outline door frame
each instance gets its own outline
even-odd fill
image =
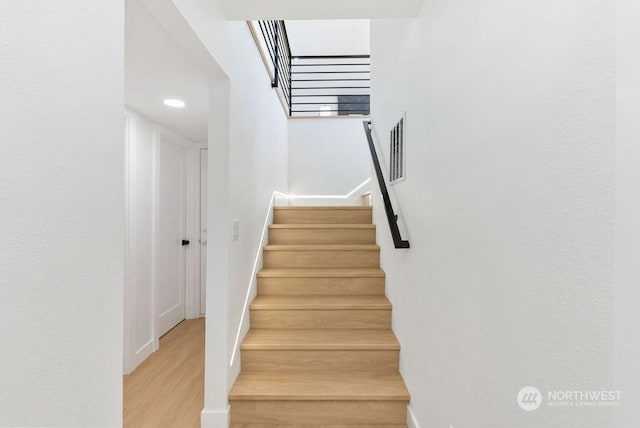
[[[138,365],[159,348],[157,301],[158,285],[157,279],[158,257],[157,251],[158,239],[158,223],[157,212],[159,200],[158,190],[160,173],[159,150],[160,139],[163,135],[187,149],[186,172],[186,237],[192,243],[185,249],[185,314],[187,319],[200,318],[200,247],[199,243],[200,231],[200,149],[207,148],[207,144],[198,144],[154,122],[135,111],[125,108],[126,127],[125,132],[125,190],[127,235],[125,259],[125,303],[124,326],[124,350],[123,361],[125,374],[131,373]],[[151,289],[148,297],[151,307],[151,317],[147,320],[151,333],[148,345],[140,349],[140,344],[134,343],[133,332],[134,322],[144,322],[135,318],[135,302],[130,293],[135,289],[136,273],[139,266],[134,251],[137,233],[136,220],[136,205],[135,172],[133,164],[135,161],[136,129],[143,124],[151,128],[151,202],[153,209],[150,217],[151,235],[150,239],[151,255]]]
[[[195,143],[176,133],[156,124],[154,128],[154,191],[153,248],[157,248],[157,239],[159,232],[159,226],[157,215],[159,211],[160,157],[160,145],[163,137],[186,149],[185,228],[185,238],[191,242],[185,249],[184,259],[185,287],[184,293],[185,299],[185,319],[200,318],[200,247],[199,243],[200,231],[200,151],[205,145]],[[154,325],[155,351],[159,348],[159,335],[157,303],[158,295],[158,284],[157,275],[159,262],[156,254],[153,254],[153,268],[154,312],[155,316]]]
[[[198,202],[199,204],[199,232],[198,258],[199,262],[198,277],[199,286],[196,287],[195,311],[202,317],[206,317],[206,283],[203,284],[203,279],[206,279],[206,259],[203,261],[203,249],[206,248],[208,239],[208,225],[203,223],[203,211],[207,211],[208,192],[203,192],[203,182],[208,190],[208,148],[201,148],[199,151],[199,183],[200,181]],[[206,166],[206,176],[202,176]],[[205,278],[203,278],[203,271],[205,274]],[[205,241],[202,243],[203,237]]]

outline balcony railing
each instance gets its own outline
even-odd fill
[[[285,21],[250,21],[249,25],[271,78],[272,86],[277,89],[284,108],[290,117],[339,116],[368,116],[370,111],[370,55],[339,55],[303,56],[292,54],[290,46]]]
[[[343,55],[341,56],[293,56],[292,66],[291,116],[326,116],[369,115],[370,105],[370,55]]]

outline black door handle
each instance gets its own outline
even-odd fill
[[[182,242],[182,246],[186,246],[190,244],[190,241],[188,240],[183,239]]]

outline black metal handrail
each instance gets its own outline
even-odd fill
[[[393,240],[395,248],[400,249],[405,249],[410,248],[410,244],[408,240],[404,240],[402,239],[398,225],[398,217],[394,211],[384,177],[373,139],[371,125],[371,121],[364,121],[363,124],[376,174],[383,200],[386,214]]]

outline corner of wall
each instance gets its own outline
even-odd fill
[[[420,426],[415,415],[411,409],[411,405],[407,407],[408,421],[408,428],[420,428]]]
[[[229,424],[229,414],[230,406],[223,410],[210,410],[205,408],[201,413],[201,428],[228,428]]]

